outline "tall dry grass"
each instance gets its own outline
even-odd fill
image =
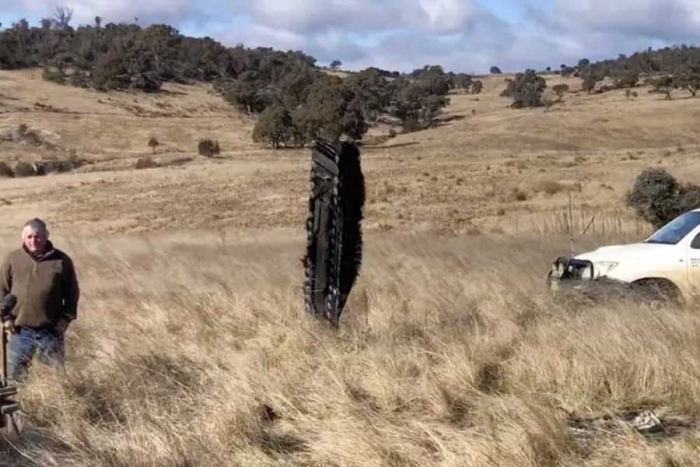
[[[169,236],[147,239],[74,240],[57,243],[74,255],[84,289],[79,321],[69,331],[66,373],[37,366],[21,393],[23,437],[1,441],[3,461],[8,465],[79,466],[517,466],[698,465],[700,437],[693,426],[700,415],[700,317],[695,310],[652,310],[623,304],[557,303],[547,293],[543,280],[551,258],[568,251],[568,239],[475,236],[460,238],[377,236],[368,237],[363,271],[337,333],[304,316],[301,297],[303,241],[297,236],[285,238],[273,234],[263,237]],[[652,440],[613,422],[616,416],[636,408],[651,408],[664,417],[681,416],[689,426],[676,435]],[[572,430],[574,417],[613,417],[603,431]]]

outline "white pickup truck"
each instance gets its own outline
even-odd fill
[[[688,303],[700,296],[700,208],[681,215],[670,222],[644,241],[639,243],[601,247],[593,251],[578,255],[571,258],[561,257],[555,261],[548,275],[548,282],[553,291],[558,291],[565,287],[571,287],[575,289],[585,289],[596,283],[602,282],[653,293],[658,298],[668,298]]]

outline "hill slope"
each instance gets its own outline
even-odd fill
[[[39,147],[16,141],[0,142],[1,159],[8,162],[60,158],[70,154],[95,162],[67,175],[44,178],[2,180],[0,190],[11,224],[31,214],[42,215],[58,226],[92,232],[119,233],[178,228],[303,228],[309,154],[301,150],[274,151],[251,143],[252,120],[232,110],[205,85],[190,86],[168,85],[160,94],[102,93],[43,82],[38,71],[0,72],[0,131],[10,135],[21,123],[41,136]],[[440,232],[550,230],[560,228],[562,222],[552,211],[568,204],[568,191],[572,189],[579,225],[597,212],[597,230],[628,215],[620,212],[622,197],[642,168],[659,164],[686,181],[700,173],[695,127],[700,113],[695,100],[682,96],[670,102],[641,88],[639,99],[627,100],[621,90],[599,95],[567,93],[562,103],[538,109],[511,110],[508,99],[499,96],[506,76],[484,77],[484,91],[481,95],[454,94],[438,128],[377,140],[388,128],[372,132],[362,152],[368,183],[367,229],[435,230]],[[169,167],[133,171],[136,159],[152,153],[146,142],[152,135],[161,142],[153,159]],[[205,136],[221,141],[221,157],[209,160],[196,154],[197,142]],[[581,80],[549,76],[549,88],[562,81],[577,89]],[[638,233],[636,222],[628,227]]]

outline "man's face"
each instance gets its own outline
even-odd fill
[[[46,246],[48,238],[47,231],[37,230],[28,227],[24,229],[22,237],[24,244],[29,251],[33,253],[42,253]]]

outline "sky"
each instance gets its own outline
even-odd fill
[[[678,44],[700,45],[700,0],[254,0],[0,0],[0,20],[5,28],[22,17],[37,25],[41,18],[51,16],[58,4],[74,10],[72,25],[91,23],[98,14],[104,22],[136,21],[143,26],[154,23],[170,24],[186,35],[211,37],[227,45],[243,44],[248,47],[262,46],[285,50],[301,50],[315,57],[321,65],[340,59],[343,69],[358,70],[373,66],[394,71],[408,71],[428,65],[442,65],[448,72],[485,73],[494,65],[506,73],[527,69],[558,68],[561,64],[574,65],[583,57],[594,61],[642,50]]]

